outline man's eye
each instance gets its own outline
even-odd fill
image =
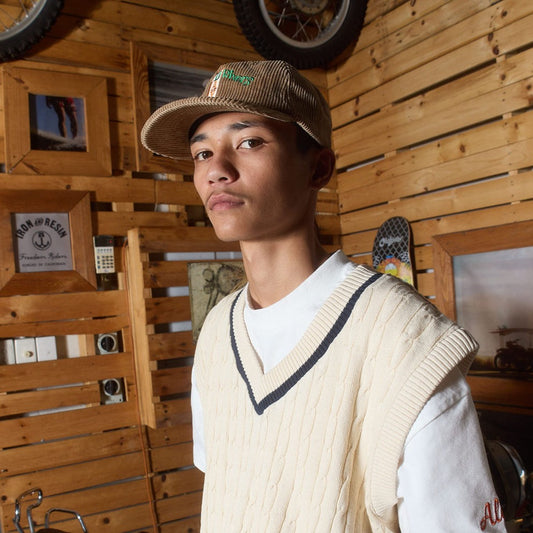
[[[210,151],[206,150],[204,150],[196,153],[193,158],[194,160],[201,161],[206,160],[210,155]]]
[[[262,139],[252,138],[248,139],[246,139],[241,142],[240,146],[243,148],[247,149],[254,148],[262,144],[263,143]]]

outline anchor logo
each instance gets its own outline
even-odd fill
[[[52,244],[52,240],[49,234],[43,230],[39,230],[33,234],[32,239],[33,246],[37,249],[41,251],[47,250]]]

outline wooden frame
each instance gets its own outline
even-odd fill
[[[434,261],[436,297],[436,303],[440,310],[453,320],[457,319],[453,258],[456,256],[515,249],[533,246],[533,220],[530,220],[468,231],[434,236],[432,240]],[[533,415],[532,384],[528,373],[511,372],[505,373],[492,370],[483,365],[480,367],[472,368],[467,378],[475,402],[478,409],[517,413],[527,415]]]
[[[16,174],[76,174],[110,176],[112,168],[111,160],[106,78],[100,77],[59,72],[43,71],[17,67],[5,66],[2,73],[5,144],[5,158],[6,172]],[[61,138],[61,128],[57,131],[55,148],[36,149],[32,135],[32,121],[36,120],[30,110],[32,99],[46,98],[46,106],[39,105],[45,113],[45,106],[57,112],[56,124],[60,121],[60,110],[64,113],[65,106],[61,103],[57,106],[48,101],[60,98],[81,103],[77,111],[75,105],[69,106],[73,111],[67,113],[68,117],[63,116],[63,122],[68,122],[72,133],[64,134],[65,142],[62,146],[57,140]],[[77,123],[84,127],[85,137],[81,142]],[[76,123],[75,132],[72,123],[73,115]],[[69,139],[72,147],[65,148]]]
[[[67,292],[95,290],[97,285],[96,280],[94,256],[92,245],[92,229],[90,203],[90,193],[83,191],[25,191],[5,190],[0,192],[0,245],[2,252],[0,259],[0,296]],[[72,270],[65,270],[34,272],[17,272],[14,239],[14,230],[12,226],[12,215],[17,213],[68,213],[72,266]]]
[[[432,240],[435,276],[436,304],[440,311],[452,319],[456,321],[455,291],[453,265],[453,256],[479,253],[533,246],[533,220],[531,220],[484,228],[468,231],[434,236]]]
[[[136,137],[136,166],[139,171],[148,172],[160,172],[192,174],[193,168],[192,162],[175,160],[153,154],[142,145],[140,138],[142,127],[151,114],[150,101],[149,68],[150,59],[168,63],[176,64],[176,50],[162,46],[145,43],[137,43],[131,42],[131,65],[133,84],[134,114]],[[214,69],[219,65],[198,65],[197,68]],[[187,66],[194,66],[188,59]]]

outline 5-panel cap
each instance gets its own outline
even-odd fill
[[[235,62],[222,65],[210,79],[201,96],[182,99],[171,102],[158,109],[149,117],[141,132],[141,141],[146,148],[155,153],[175,159],[190,159],[189,140],[190,130],[194,123],[204,116],[220,112],[245,112],[260,115],[287,122],[295,122],[322,146],[331,147],[331,118],[328,104],[315,86],[291,65],[283,61],[257,61]]]

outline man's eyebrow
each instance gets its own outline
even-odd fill
[[[229,125],[228,128],[230,130],[237,130],[237,131],[250,127],[263,126],[264,124],[259,121],[247,120],[245,121],[240,121]]]
[[[225,129],[232,131],[239,131],[250,127],[261,126],[264,124],[260,121],[246,120],[244,121],[239,121],[228,125]],[[191,137],[189,145],[191,145],[197,142],[201,142],[207,139],[208,135],[204,133],[200,133]]]
[[[192,136],[189,142],[190,145],[195,144],[193,143],[204,141],[207,137],[207,135],[205,134],[199,134]]]

